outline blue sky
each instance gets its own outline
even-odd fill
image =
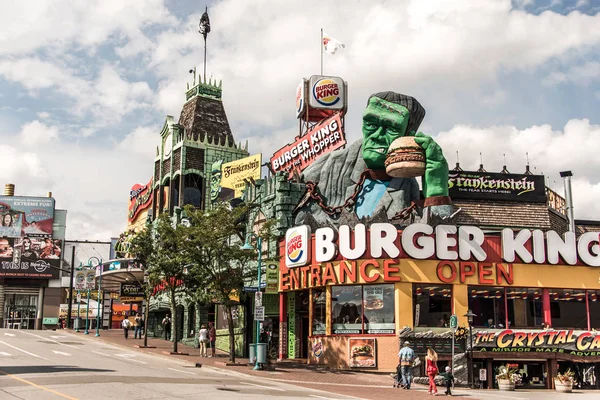
[[[524,171],[526,152],[534,169],[547,175],[549,182],[559,181],[558,170],[574,170],[575,212],[579,218],[600,219],[600,207],[595,200],[600,194],[600,161],[596,155],[600,147],[600,0],[496,0],[368,1],[323,2],[315,0],[295,2],[225,0],[207,2],[213,30],[208,37],[208,74],[224,81],[224,102],[236,140],[251,140],[250,153],[262,152],[264,160],[295,136],[298,124],[294,117],[294,93],[300,78],[319,73],[319,28],[346,44],[346,48],[332,56],[325,55],[325,73],[343,77],[349,85],[349,109],[346,132],[351,141],[360,138],[360,115],[369,94],[389,89],[415,96],[428,111],[420,130],[439,140],[452,166],[458,150],[463,167],[476,168],[482,152],[486,170],[501,170],[505,153],[509,171]],[[196,64],[201,71],[203,44],[196,26],[206,4],[195,1],[163,0],[99,1],[39,0],[0,6],[0,149],[0,183],[16,183],[18,195],[43,195],[52,190],[60,208],[69,209],[68,238],[108,240],[124,229],[129,188],[135,183],[146,183],[151,175],[153,154],[166,114],[179,116],[190,69]]]

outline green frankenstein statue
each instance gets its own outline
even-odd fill
[[[364,112],[362,128],[363,138],[343,149],[322,156],[304,171],[300,179],[307,184],[307,193],[296,209],[295,224],[309,224],[313,228],[324,226],[355,225],[359,223],[391,222],[397,225],[405,225],[415,222],[422,222],[434,225],[442,221],[448,222],[454,211],[448,192],[448,165],[441,148],[432,138],[417,131],[425,115],[425,110],[417,100],[412,97],[392,92],[381,92],[371,96]],[[425,157],[425,171],[421,181],[424,200],[420,199],[419,187],[415,178],[399,178],[388,176],[385,172],[385,161],[392,141],[404,136],[413,136],[415,141],[423,150]]]

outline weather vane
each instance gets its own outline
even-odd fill
[[[199,26],[199,33],[203,35],[204,39],[204,81],[206,84],[206,44],[207,36],[210,31],[210,22],[207,10],[207,6],[205,10],[200,19]]]

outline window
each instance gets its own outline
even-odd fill
[[[585,296],[585,290],[576,290],[564,289],[560,290],[554,289],[550,289],[550,300],[552,324],[553,328],[564,328],[587,329],[587,314]]]
[[[395,313],[394,290],[394,284],[386,284],[382,285],[369,285],[341,286],[332,288],[332,334],[384,334],[395,333],[395,324],[394,317]]]
[[[415,327],[446,327],[449,322],[449,317],[451,314],[451,303],[452,291],[450,285],[413,285],[413,313],[415,320]]]
[[[593,329],[600,330],[600,300],[599,302],[600,295],[600,290],[587,290],[588,300],[589,312],[590,324],[590,328]]]
[[[312,314],[313,318],[312,325],[312,335],[322,335],[326,334],[326,291],[322,289],[313,289],[312,294],[312,304],[313,310]]]
[[[506,291],[507,307],[509,327],[521,328],[532,327],[543,327],[542,289],[512,288],[508,288]]]
[[[506,324],[505,301],[505,291],[503,287],[468,286],[469,299],[468,306],[477,316],[473,318],[473,326],[477,327],[498,328],[504,328]]]

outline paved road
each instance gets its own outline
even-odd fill
[[[329,393],[318,390],[269,381],[260,381],[255,378],[236,373],[224,372],[216,369],[196,368],[179,361],[157,355],[147,354],[98,341],[93,338],[49,331],[0,330],[0,399],[40,400],[51,399],[96,399],[125,398],[129,400],[146,399],[197,399],[201,397],[225,399],[255,399],[259,398],[282,399],[357,399],[357,397]]]

